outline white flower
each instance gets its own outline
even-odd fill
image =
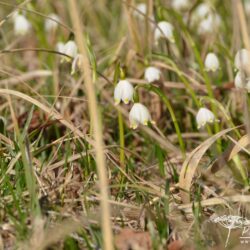
[[[235,77],[234,83],[236,88],[240,89],[244,88],[246,80],[245,77],[244,73],[243,73],[240,71],[238,71]]]
[[[205,59],[205,69],[208,71],[213,71],[213,72],[219,69],[220,65],[219,66],[219,61],[217,55],[214,53],[208,53]]]
[[[56,50],[61,53],[65,52],[64,51],[64,43],[60,42],[59,41],[56,45]]]
[[[249,94],[250,92],[250,80],[248,80],[246,84],[245,88],[248,92]]]
[[[145,3],[141,3],[136,6],[136,10],[134,10],[134,13],[133,11],[135,17],[141,20],[144,20],[147,14],[147,5]],[[149,23],[151,28],[153,29],[155,26],[155,19],[153,15],[150,15],[149,18]]]
[[[136,10],[134,10],[134,15],[138,18],[143,19],[147,13],[147,5],[145,3],[141,3],[136,6]]]
[[[174,43],[175,41],[173,33],[173,27],[171,23],[164,21],[162,21],[157,24],[157,28],[155,29],[154,38],[157,43],[160,38],[165,38],[169,40],[170,42]]]
[[[196,120],[198,129],[204,126],[208,123],[212,123],[216,121],[214,114],[208,109],[206,108],[200,108],[196,116]]]
[[[133,98],[134,90],[133,86],[129,81],[125,80],[120,80],[116,86],[114,91],[114,95],[115,103],[116,105],[120,103],[121,99],[125,104],[128,104]]]
[[[154,67],[150,66],[152,67],[147,67],[145,70],[144,76],[145,80],[146,80],[150,83],[152,83],[152,82],[160,80],[161,75],[161,71],[158,68]]]
[[[239,50],[236,54],[234,62],[235,66],[238,70],[240,70],[246,73],[249,73],[250,71],[250,52],[246,49],[243,49]]]
[[[219,15],[217,14],[209,14],[206,18],[201,21],[198,27],[198,32],[200,35],[204,35],[209,34],[214,32],[220,27],[221,23],[221,19]]]
[[[64,53],[74,58],[77,54],[77,46],[75,42],[71,40],[67,42],[64,46]]]
[[[245,10],[247,15],[250,15],[250,1],[246,1],[245,3],[244,1]]]
[[[83,61],[83,55],[81,54],[77,54],[77,55],[74,59],[72,63],[71,72],[72,75],[75,74],[76,71],[81,68]]]
[[[250,79],[245,76],[244,72],[238,71],[235,77],[234,83],[236,88],[239,89],[246,89],[249,93],[250,91]]]
[[[190,0],[173,0],[172,5],[175,10],[180,11],[187,10],[189,8],[190,4]]]
[[[135,103],[132,108],[129,114],[129,119],[131,128],[135,129],[137,128],[139,124],[148,125],[148,122],[154,123],[151,118],[151,116],[148,110],[143,104],[139,103]]]
[[[48,16],[49,18],[46,19],[45,22],[45,30],[48,32],[55,31],[57,29],[58,25],[57,21],[58,23],[60,20],[58,16],[55,14],[53,13]]]
[[[58,42],[56,46],[57,51],[61,53],[65,54],[72,58],[75,58],[77,55],[77,46],[75,42],[71,40],[69,41],[65,44],[61,43],[63,42]],[[65,57],[61,60],[70,60],[70,59]]]
[[[206,3],[201,3],[196,9],[194,14],[195,16],[195,18],[199,19],[203,19],[209,14],[211,10],[210,6]]]
[[[19,14],[15,14],[13,17],[14,23],[14,31],[16,35],[23,35],[27,34],[30,30],[31,28],[31,24],[27,19],[25,16]]]

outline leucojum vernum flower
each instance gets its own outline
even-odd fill
[[[237,89],[244,89],[250,92],[250,52],[246,49],[242,49],[238,51],[235,56],[234,64],[237,71],[234,82]]]
[[[161,71],[157,68],[152,66],[148,67],[145,70],[144,76],[145,80],[147,80],[148,83],[150,83],[160,80],[161,75]]]
[[[137,128],[139,124],[146,125],[148,125],[148,121],[149,122],[153,123],[151,116],[148,109],[142,104],[138,102],[134,103],[129,113],[129,117],[130,125],[131,128],[135,129]],[[133,85],[127,80],[123,79],[119,81],[115,87],[114,91],[114,95],[115,105],[117,105],[122,101],[126,104],[127,104],[131,101],[133,101],[134,89]]]
[[[157,44],[160,38],[164,38],[168,40],[172,43],[176,42],[175,41],[173,31],[174,29],[172,24],[168,22],[164,21],[162,21],[158,23],[156,28],[155,31],[154,35],[155,43]]]
[[[199,129],[203,127],[208,123],[212,123],[216,121],[217,121],[214,114],[208,109],[203,107],[201,108],[200,108],[196,116],[196,121],[198,129]]]
[[[20,13],[16,13],[13,15],[14,27],[14,31],[16,35],[20,35],[23,36],[27,34],[31,29],[32,26],[28,19],[23,15],[19,14]]]
[[[132,84],[127,80],[120,80],[116,86],[115,87],[114,94],[115,104],[117,105],[122,101],[126,104],[133,100],[134,89]]]
[[[205,68],[207,71],[211,71],[214,72],[218,70],[220,66],[218,57],[217,56],[215,53],[208,53],[205,59]]]
[[[77,56],[77,52],[78,50],[76,43],[72,40],[70,40],[66,43],[58,42],[56,48],[57,46],[57,51],[64,54],[68,55],[70,57],[65,57],[65,55],[62,59],[62,61],[67,60],[65,61],[70,61],[70,60],[75,58]]]
[[[129,113],[129,119],[131,128],[135,129],[137,128],[139,124],[148,125],[149,122],[154,123],[154,121],[152,121],[151,116],[148,109],[143,104],[139,103],[134,103],[134,104],[130,112]]]
[[[59,23],[60,19],[55,13],[51,13],[45,21],[45,30],[48,32],[52,32],[56,30],[58,26],[58,21]]]

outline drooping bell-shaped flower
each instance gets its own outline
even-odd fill
[[[173,33],[174,28],[173,27],[171,23],[164,21],[162,21],[158,23],[156,28],[155,30],[154,37],[156,44],[160,38],[164,38],[168,40],[173,43],[175,42],[175,41]]]
[[[56,46],[57,51],[64,54],[65,54],[72,58],[71,59],[67,57],[63,57],[62,60],[63,62],[64,60],[68,61],[76,57],[77,55],[77,46],[75,42],[71,40],[70,40],[65,44],[61,43],[63,42],[58,42]]]
[[[187,10],[190,6],[190,0],[173,0],[172,3],[173,8],[178,11],[182,11]]]
[[[246,79],[244,73],[243,73],[240,71],[238,71],[235,77],[234,83],[236,88],[239,89],[240,89],[244,88],[246,81]]]
[[[16,35],[22,35],[22,36],[27,34],[30,30],[32,26],[31,25],[31,24],[25,16],[20,14],[16,14],[13,16],[14,24],[14,31]]]
[[[250,15],[250,1],[244,1],[245,13],[246,11],[247,16]]]
[[[220,66],[218,57],[217,56],[215,53],[208,53],[205,59],[205,69],[208,71],[212,71],[214,72],[218,70]]]
[[[204,126],[208,123],[212,123],[216,121],[216,119],[214,115],[209,109],[205,108],[200,108],[196,116],[196,120],[198,129]]]
[[[207,15],[207,17],[202,20],[201,21],[198,26],[198,33],[201,35],[207,35],[212,33],[219,29],[219,28],[221,24],[221,19],[219,15],[214,13],[211,13]]]
[[[45,30],[48,32],[52,32],[56,30],[58,26],[58,22],[60,21],[60,18],[58,17],[59,16],[53,13],[51,13],[45,21]]]
[[[131,128],[135,129],[137,128],[139,124],[148,125],[148,122],[154,123],[151,118],[151,116],[148,109],[142,104],[140,103],[134,103],[134,104],[131,110],[130,109],[129,118]]]
[[[134,89],[132,84],[127,80],[120,80],[116,86],[115,85],[114,96],[115,104],[117,105],[122,101],[126,104],[133,100]]]
[[[245,72],[239,71],[238,71],[235,77],[234,83],[236,88],[239,89],[246,89],[249,93],[250,91],[250,78],[247,78],[245,74],[243,73]]]
[[[71,40],[67,42],[64,46],[64,53],[67,55],[72,56],[70,57],[75,58],[77,54],[77,46],[75,42]]]
[[[160,80],[161,74],[161,72],[158,68],[150,66],[151,67],[147,67],[145,70],[144,76],[145,80],[146,80],[150,83],[152,83],[152,82]]]
[[[249,51],[246,49],[242,49],[240,50],[236,53],[236,54],[234,62],[236,68],[241,71],[249,74],[250,72],[250,51]]]
[[[62,42],[58,42],[56,45],[56,50],[61,53],[64,53],[64,43]]]
[[[211,10],[210,6],[206,3],[200,3],[202,4],[198,5],[194,12],[195,18],[196,19],[203,19],[209,14]]]
[[[147,13],[147,5],[145,3],[141,3],[136,6],[136,10],[134,10],[134,16],[135,16],[140,19],[143,19]]]

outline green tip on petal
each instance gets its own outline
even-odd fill
[[[115,100],[115,105],[118,105],[120,102],[120,100],[116,99]]]
[[[130,103],[129,102],[129,99],[125,99],[124,102],[126,104]]]
[[[133,123],[131,125],[130,123],[130,128],[135,129],[139,126],[137,125],[139,124]]]

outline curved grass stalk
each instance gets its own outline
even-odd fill
[[[166,106],[169,112],[175,128],[177,135],[179,143],[183,155],[185,158],[185,146],[181,133],[180,128],[178,123],[173,109],[171,104],[166,96],[159,88],[155,86],[150,84],[151,85],[143,85],[141,86],[157,94],[162,100]]]
[[[171,59],[164,55],[160,54],[154,54],[152,55],[156,58],[160,58],[164,59],[165,62],[170,64],[174,69],[177,74],[184,84],[186,88],[190,94],[194,102],[197,107],[200,107],[200,104],[196,95],[193,89],[190,85],[187,79],[186,79],[181,71],[177,66]]]
[[[122,167],[124,167],[125,161],[125,154],[124,150],[125,146],[124,129],[124,124],[122,115],[120,111],[118,111],[118,117],[119,129],[119,133],[120,149],[120,163]]]

